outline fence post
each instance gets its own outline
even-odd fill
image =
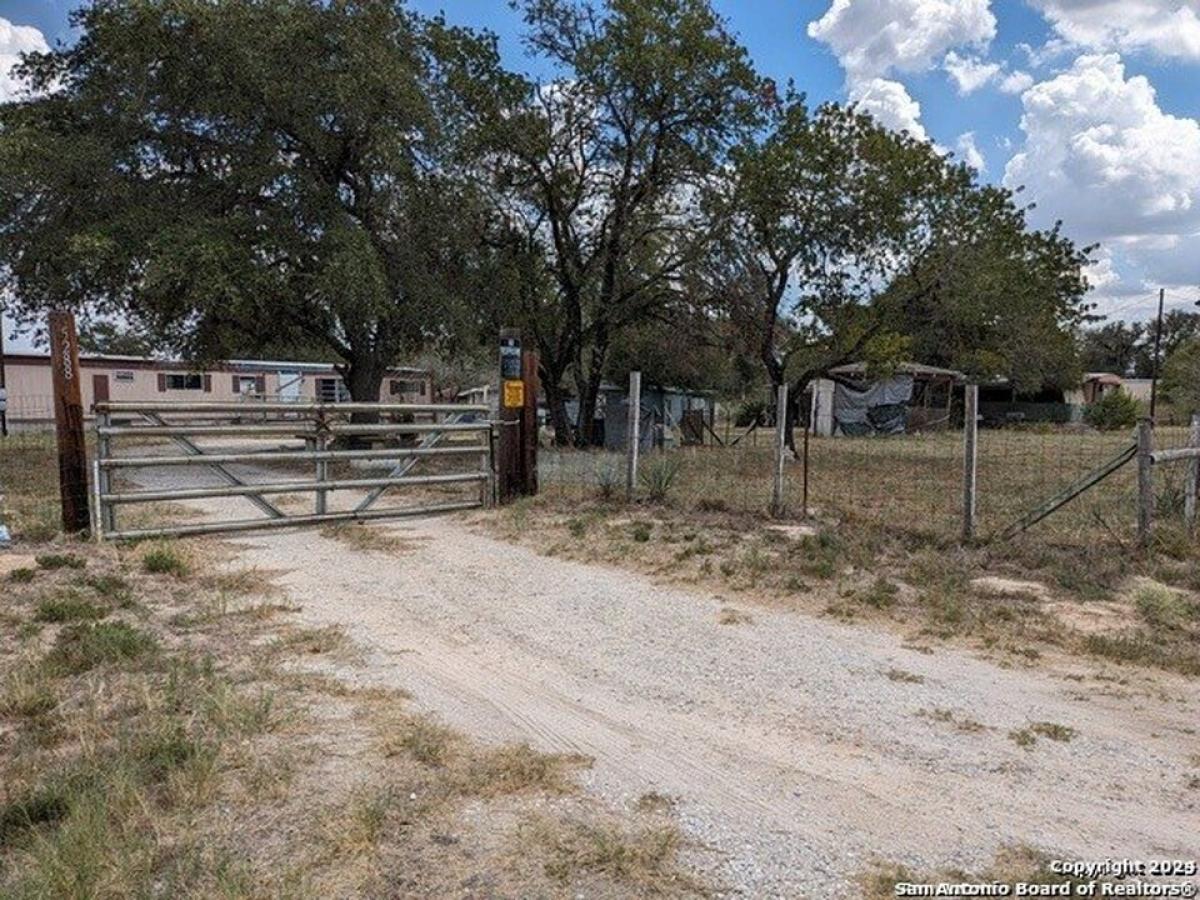
[[[774,473],[771,509],[771,515],[775,517],[782,516],[784,508],[784,466],[788,416],[787,414],[788,388],[786,383],[778,386],[776,401],[776,419]]]
[[[1137,482],[1138,488],[1137,511],[1137,537],[1139,546],[1144,549],[1149,546],[1153,528],[1154,495],[1153,476],[1153,431],[1152,420],[1148,418],[1140,418],[1137,425]]]
[[[964,442],[962,540],[968,542],[974,539],[976,531],[977,495],[978,419],[978,385],[971,384],[965,386],[964,399]]]
[[[1188,464],[1185,499],[1185,519],[1188,535],[1194,534],[1197,508],[1197,493],[1200,488],[1200,459],[1193,458],[1188,460]],[[1200,413],[1192,413],[1188,446],[1192,448],[1200,448]]]
[[[73,533],[87,530],[90,524],[86,446],[84,436],[79,350],[74,315],[68,312],[51,312],[49,316],[49,324],[53,378],[63,531]]]
[[[632,502],[636,493],[640,444],[640,419],[641,371],[631,371],[629,375],[629,383],[627,421],[626,500]]]
[[[535,496],[538,492],[538,447],[539,443],[538,398],[540,391],[539,366],[539,355],[536,350],[525,348],[522,354],[522,375],[524,402],[522,409],[521,428],[521,466],[522,470],[521,493],[527,496]]]
[[[323,454],[328,448],[328,425],[324,410],[319,410],[316,415],[315,422],[315,439],[311,442],[313,447],[318,454]],[[321,515],[328,512],[328,492],[324,490],[318,490],[315,494],[315,513]],[[328,461],[318,456],[315,467],[315,477],[320,484],[328,481]]]

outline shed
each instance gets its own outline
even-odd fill
[[[816,434],[827,436],[839,435],[852,436],[895,434],[944,428],[950,425],[955,386],[965,383],[965,375],[955,370],[916,363],[902,363],[893,367],[889,375],[870,378],[867,364],[859,362],[830,368],[826,377],[815,380],[811,388],[810,415]]]

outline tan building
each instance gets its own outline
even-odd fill
[[[344,402],[351,398],[333,364],[281,361],[233,360],[198,370],[184,362],[140,357],[86,355],[81,357],[83,404],[89,415],[95,401],[151,401],[172,400],[253,401],[266,400],[289,402],[313,401]],[[44,425],[54,422],[52,376],[48,354],[6,354],[3,361],[7,378],[8,422],[15,427]],[[431,377],[428,370],[400,367],[391,369],[381,381],[379,402],[431,402]]]

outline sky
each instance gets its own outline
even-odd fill
[[[892,128],[903,128],[976,167],[982,179],[1022,190],[1032,225],[1046,228],[1061,220],[1064,232],[1082,245],[1098,244],[1089,274],[1098,314],[1138,321],[1154,315],[1159,287],[1166,290],[1166,308],[1192,308],[1200,294],[1200,0],[713,0],[761,72],[781,82],[791,80],[814,101],[855,102]],[[0,0],[0,103],[20,90],[7,73],[19,53],[75,40],[68,16],[79,0]],[[411,7],[426,14],[443,13],[450,22],[494,30],[507,66],[537,76],[548,76],[523,54],[520,16],[503,0],[410,0]]]

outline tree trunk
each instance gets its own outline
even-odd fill
[[[565,447],[570,445],[574,438],[573,429],[566,408],[566,395],[561,386],[561,374],[555,378],[543,369],[542,375],[543,379],[542,385],[545,396],[551,423],[554,429],[554,443],[556,447]]]
[[[579,407],[577,421],[577,444],[581,447],[594,446],[594,425],[603,372],[607,356],[608,344],[607,333],[602,333],[597,336],[596,342],[591,349],[590,365],[586,372],[582,371],[582,367],[577,367],[576,382],[579,398]]]
[[[351,401],[358,403],[378,403],[380,399],[380,389],[385,367],[375,360],[356,359],[339,368],[343,381],[350,394]],[[379,414],[375,411],[356,411],[351,413],[349,421],[353,424],[375,424],[379,422]],[[370,440],[361,436],[351,435],[346,443],[350,448],[359,449],[370,445]]]

